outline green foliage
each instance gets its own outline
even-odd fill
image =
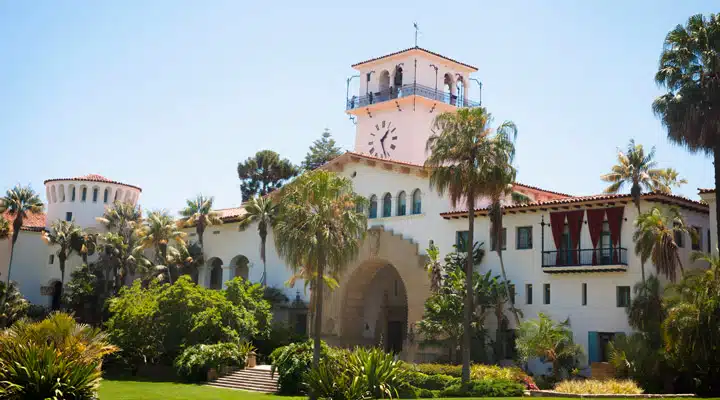
[[[241,183],[242,201],[244,202],[255,196],[264,196],[273,191],[280,188],[284,183],[298,174],[298,168],[291,163],[288,159],[282,159],[278,153],[270,150],[262,150],[257,152],[254,156],[238,164],[237,171]]]
[[[228,291],[217,291],[201,287],[193,283],[188,276],[182,276],[172,285],[166,284],[162,285],[154,284],[145,290],[137,280],[132,287],[123,289],[118,297],[112,299],[109,306],[112,316],[107,324],[112,340],[123,349],[123,355],[134,364],[156,362],[161,355],[173,359],[187,347],[199,344],[208,344],[246,340],[263,332],[270,318],[269,305],[262,298],[262,290],[259,286],[247,283],[238,278],[230,282]]]
[[[202,344],[196,345],[186,348],[173,362],[179,377],[189,381],[204,381],[210,368],[218,369],[222,367],[233,367],[244,368],[247,356],[253,350],[252,346],[247,343],[219,343],[210,345]]]
[[[321,362],[318,366],[309,370],[303,377],[305,387],[309,393],[313,393],[318,400],[364,400],[373,398],[368,391],[361,376],[352,376],[346,371],[340,370],[327,362]]]
[[[614,394],[618,395],[627,394],[638,395],[644,392],[633,380],[627,380],[605,379],[603,380],[591,379],[585,380],[568,380],[560,382],[555,386],[554,391],[562,393],[581,394]]]
[[[630,378],[637,382],[650,393],[664,392],[666,379],[672,379],[667,373],[671,373],[663,349],[659,347],[653,347],[646,333],[635,333],[629,336],[620,335],[613,342],[609,343],[609,360],[615,369],[616,376],[620,378]]]
[[[648,211],[639,215],[635,223],[636,228],[632,238],[635,243],[635,253],[640,256],[642,263],[651,260],[656,269],[658,275],[662,274],[671,281],[676,281],[677,271],[684,272],[679,252],[679,245],[675,241],[675,235],[695,235],[694,231],[688,229],[678,207],[670,207],[665,211],[656,206]]]
[[[476,397],[480,398],[491,397],[518,397],[523,395],[524,387],[522,384],[502,379],[485,379],[481,380],[471,380],[466,389],[461,383],[457,383],[448,387],[440,392],[440,397]]]
[[[278,322],[271,325],[269,334],[266,338],[254,337],[252,341],[257,350],[259,358],[264,359],[270,355],[277,348],[298,342],[303,342],[307,340],[307,335],[301,335],[296,332],[295,327],[286,323],[282,323]]]
[[[89,265],[82,265],[82,267],[73,271],[70,275],[70,279],[63,294],[63,304],[65,308],[71,310],[77,319],[82,322],[91,324],[100,322],[103,306],[103,299],[101,273],[94,264]]]
[[[577,360],[582,354],[582,348],[573,342],[573,336],[568,320],[559,323],[553,322],[547,314],[540,313],[538,319],[524,321],[520,326],[516,345],[519,355],[523,361],[536,357],[546,362],[552,363],[553,376],[559,380],[563,371],[568,372],[577,365]]]
[[[301,165],[304,170],[313,170],[323,165],[329,161],[342,154],[341,149],[336,144],[335,140],[331,138],[330,130],[326,128],[322,135],[321,139],[315,140],[311,146]]]
[[[279,393],[287,395],[298,394],[302,393],[303,388],[302,381],[303,377],[310,369],[313,357],[313,341],[309,340],[305,342],[293,343],[286,346],[277,348],[270,356],[273,374],[278,372],[278,379]],[[322,359],[327,358],[329,351],[327,345],[322,341],[320,350]]]
[[[471,366],[471,379],[478,380],[484,379],[507,380],[520,383],[525,381],[528,375],[518,367],[503,367],[496,365],[475,364]]]
[[[418,364],[409,366],[418,372],[423,373],[429,375],[447,375],[453,377],[461,377],[461,365],[438,364],[428,363],[423,364]]]
[[[103,356],[113,353],[117,348],[108,344],[104,333],[87,325],[77,324],[69,314],[55,313],[44,320],[39,322],[20,321],[4,332],[0,333],[0,399],[95,399],[101,376],[100,368]]]
[[[30,304],[28,308],[26,313],[26,317],[32,321],[39,321],[45,319],[50,313],[49,308],[41,305],[34,304]]]
[[[431,374],[431,375],[420,372],[412,371],[408,374],[408,383],[414,387],[423,389],[434,390],[441,390],[458,382],[458,377],[455,377],[449,375],[439,374]],[[460,375],[460,368],[458,368],[458,376]]]
[[[17,321],[26,316],[29,307],[29,303],[21,294],[17,288],[16,283],[11,282],[9,286],[9,290],[6,290],[8,287],[6,283],[0,281],[0,328],[8,327]]]
[[[254,318],[256,325],[255,332],[252,337],[261,338],[268,337],[271,329],[272,315],[271,308],[273,307],[266,297],[266,289],[259,283],[254,284],[247,280],[237,277],[226,283],[225,296],[233,305],[248,312]]]

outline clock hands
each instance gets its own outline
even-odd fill
[[[387,152],[386,151],[384,146],[384,142],[387,137],[389,133],[389,128],[385,133],[380,140],[382,149],[383,149],[383,154],[384,156],[388,156]]]

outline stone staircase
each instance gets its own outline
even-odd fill
[[[209,386],[232,389],[238,389],[266,393],[273,393],[277,392],[277,373],[273,376],[269,365],[258,365],[258,366],[235,371],[207,383]]]

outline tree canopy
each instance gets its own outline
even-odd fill
[[[313,170],[323,165],[334,158],[342,154],[340,147],[336,146],[336,141],[332,139],[330,131],[326,128],[320,139],[314,141],[305,157],[304,161],[302,163],[302,168],[306,170]]]
[[[253,156],[238,164],[237,171],[241,184],[242,200],[247,201],[255,195],[263,196],[279,188],[290,179],[296,176],[299,172],[298,168],[287,159],[281,158],[279,154],[270,150],[263,150],[258,152]]]

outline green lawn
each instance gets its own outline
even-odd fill
[[[99,400],[148,400],[152,399],[175,400],[288,400],[301,400],[306,398],[267,395],[229,389],[222,389],[198,385],[175,383],[115,380],[104,379],[99,390]],[[498,397],[492,400],[503,400]]]

